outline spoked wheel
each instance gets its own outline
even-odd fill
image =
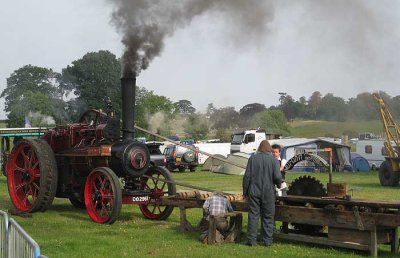
[[[160,206],[160,198],[163,196],[175,195],[176,191],[176,186],[169,171],[165,167],[156,166],[154,167],[150,167],[147,172],[145,177],[143,177],[142,182],[142,186],[144,190],[151,190],[150,199],[147,204],[140,205],[140,209],[142,213],[146,218],[156,220],[163,220],[167,219],[173,210],[173,206],[168,205],[166,206]]]
[[[45,211],[51,205],[56,193],[57,183],[57,167],[53,151],[45,141],[40,139],[21,139],[14,148],[6,165],[8,190],[12,201],[15,207],[19,210],[25,212]]]
[[[93,170],[89,175],[85,183],[84,198],[87,211],[92,220],[98,223],[103,223],[110,224],[114,223],[120,214],[122,203],[122,192],[118,178],[110,168],[104,167],[100,167]]]

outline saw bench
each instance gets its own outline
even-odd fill
[[[275,221],[281,221],[283,225],[281,229],[274,233],[274,238],[295,241],[366,251],[372,256],[378,256],[378,244],[386,244],[391,246],[391,252],[395,253],[399,253],[399,242],[398,227],[400,224],[400,202],[391,202],[364,200],[352,200],[348,198],[295,196],[287,196],[283,197],[277,197],[276,204]],[[186,218],[186,209],[193,208],[202,208],[202,207],[207,196],[188,197],[194,195],[188,192],[179,195],[162,197],[160,201],[162,205],[171,205],[180,208],[180,223],[182,231],[190,231],[195,229]],[[226,196],[230,199],[233,209],[240,212],[246,212],[248,208],[247,203],[242,197],[236,195],[233,197]]]

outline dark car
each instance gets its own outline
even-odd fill
[[[198,155],[197,151],[194,151],[184,147],[172,144],[167,146],[164,150],[163,154],[165,155],[167,164],[166,167],[171,171],[172,171],[178,168],[182,173],[186,170],[184,169],[188,169],[192,172],[196,171],[195,170],[198,165]]]

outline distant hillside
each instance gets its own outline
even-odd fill
[[[358,137],[358,133],[369,132],[379,135],[382,135],[382,124],[380,120],[374,120],[376,121],[360,122],[343,122],[321,121],[296,121],[289,123],[291,127],[291,135],[295,137],[304,137],[308,138],[323,137],[334,137],[341,138],[342,134],[346,134],[350,137],[348,139]]]

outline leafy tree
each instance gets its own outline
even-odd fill
[[[281,108],[287,119],[291,120],[297,117],[298,113],[298,106],[292,97],[293,96],[287,95],[285,95],[282,100]]]
[[[295,106],[297,113],[296,111],[298,119],[299,118],[308,119],[308,103],[306,99],[306,97],[302,96],[302,98],[301,96],[297,102],[296,100],[296,108]]]
[[[395,119],[400,119],[400,95],[396,95],[398,96],[393,97],[391,101],[391,110],[393,114],[392,114]]]
[[[255,114],[266,110],[266,108],[264,104],[256,103],[250,103],[252,104],[248,104],[242,107],[239,111],[240,118],[244,119],[248,119],[252,117]]]
[[[24,122],[24,117],[28,115],[29,112],[39,112],[43,114],[55,116],[55,119],[60,119],[64,108],[64,104],[61,92],[57,86],[57,79],[59,75],[50,69],[29,65],[27,65],[13,72],[7,80],[7,86],[0,96],[5,98],[5,110],[8,114],[8,126],[15,127],[23,126]]]
[[[299,98],[299,103],[306,106],[307,105],[307,101],[305,96],[303,96]]]
[[[186,123],[185,133],[190,137],[196,140],[206,139],[205,138],[209,131],[208,120],[205,116],[199,113],[193,113],[195,114],[190,114],[188,117],[188,123]]]
[[[39,92],[26,91],[21,101],[14,101],[12,105],[9,107],[10,111],[8,117],[8,127],[24,127],[24,118],[31,116],[32,112],[37,114],[41,114],[41,118],[44,116],[48,116],[55,117],[55,107],[52,103],[50,96],[45,93]],[[45,126],[54,125],[54,121],[52,118],[53,123],[49,123],[42,119],[37,119],[39,115],[35,115],[36,119],[30,118],[32,126]]]
[[[318,91],[314,91],[308,100],[307,111],[307,117],[309,117],[311,119],[316,119],[317,111],[319,108],[321,104],[322,98],[322,94]]]
[[[269,109],[269,110],[257,113],[254,116],[250,123],[250,126],[256,128],[261,128],[265,129],[268,133],[273,133],[277,134],[288,135],[290,132],[290,128],[288,124],[284,114],[281,110],[277,109]]]
[[[191,101],[187,100],[179,100],[179,101],[174,103],[174,104],[176,107],[177,111],[183,114],[192,114],[196,112],[196,110],[192,105]]]
[[[219,139],[223,142],[229,142],[231,141],[232,131],[228,129],[224,128],[218,128],[215,133],[215,138]]]
[[[145,128],[148,128],[150,118],[155,114],[159,112],[163,114],[165,119],[171,119],[174,109],[174,104],[167,97],[163,96],[156,95],[153,91],[149,91],[142,87],[137,87],[136,92],[136,104],[135,108],[136,116],[135,118],[138,125]]]
[[[62,76],[60,82],[60,86],[63,90],[67,94],[72,92],[76,97],[70,104],[75,108],[69,110],[72,117],[77,118],[81,113],[90,108],[104,108],[104,104],[103,100],[106,96],[110,98],[113,104],[113,108],[119,113],[121,112],[121,97],[120,76],[121,72],[120,63],[114,54],[108,51],[101,51],[97,52],[90,52],[84,55],[82,58],[72,62],[72,65],[62,70]]]
[[[215,111],[217,109],[215,108],[213,103],[209,103],[207,107],[206,114],[206,115],[210,117]]]
[[[320,119],[331,121],[344,121],[346,116],[346,111],[347,111],[345,102],[342,98],[338,97],[336,97],[331,93],[327,93],[321,100],[321,102],[318,110],[317,111],[317,117]]]
[[[57,97],[58,89],[55,84],[57,79],[59,75],[50,69],[29,65],[27,65],[13,72],[9,78],[7,78],[7,86],[5,90],[3,90],[0,96],[1,98],[5,97],[5,110],[6,112],[10,111],[8,107],[15,102],[20,100],[24,95],[27,91],[36,92],[46,92],[49,96],[53,97]]]
[[[211,127],[216,129],[221,128],[233,128],[238,126],[239,114],[235,109],[234,107],[223,107],[225,108],[216,109],[212,115],[211,114],[210,121],[212,126]]]
[[[366,92],[358,94],[356,98],[350,98],[347,104],[349,112],[348,113],[348,119],[351,120],[358,120],[356,121],[365,120],[373,120],[378,118],[377,110],[371,93]]]

